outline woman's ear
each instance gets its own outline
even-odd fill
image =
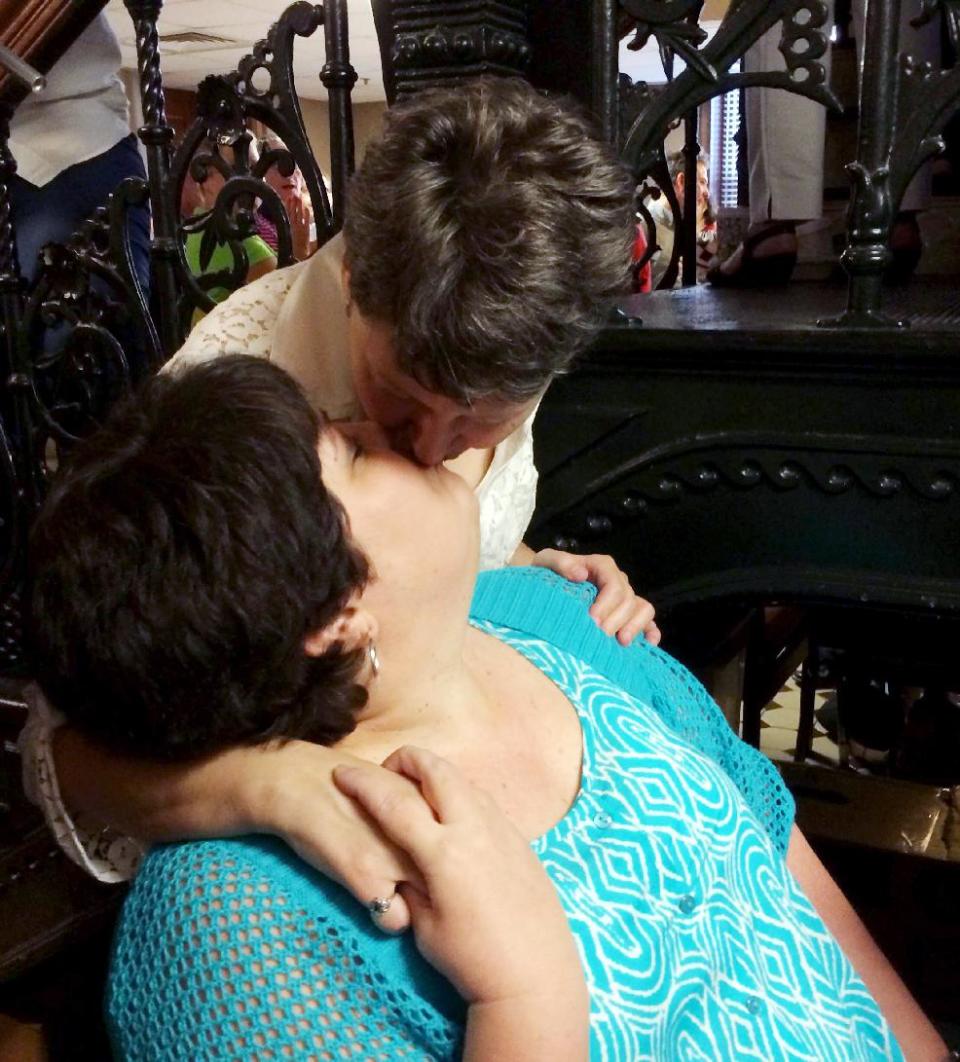
[[[346,650],[364,649],[375,639],[378,628],[377,622],[370,612],[356,604],[348,604],[344,610],[328,625],[307,634],[304,640],[304,651],[308,656],[317,657],[321,656],[335,643],[341,643]]]

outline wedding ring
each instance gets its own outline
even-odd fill
[[[372,900],[368,903],[368,910],[372,918],[376,919],[377,917],[385,915],[390,909],[392,901],[392,897],[382,898],[377,897]]]

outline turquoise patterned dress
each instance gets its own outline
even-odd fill
[[[582,790],[566,816],[533,846],[558,890],[582,955],[591,995],[591,1060],[599,1062],[895,1060],[904,1057],[867,989],[785,867],[789,800],[755,752],[728,738],[721,717],[692,677],[662,653],[639,646],[627,667],[645,669],[637,681],[611,681],[607,642],[596,641],[593,626],[578,627],[585,599],[557,580],[534,580],[490,583],[501,604],[474,608],[474,624],[517,649],[556,683],[577,709],[583,732]],[[271,839],[252,838],[169,846],[151,852],[128,898],[116,938],[107,1007],[117,1057],[141,1060],[217,1057],[455,1059],[461,1055],[464,1007],[448,985],[419,958],[410,935],[387,939],[372,928],[362,907]],[[562,618],[563,635],[546,640],[517,617],[530,606],[530,593]],[[624,687],[649,690],[652,702],[670,692],[661,709],[641,701]],[[525,601],[518,611],[504,606],[515,590]]]

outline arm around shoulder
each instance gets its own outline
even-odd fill
[[[192,764],[160,763],[107,751],[68,726],[57,729],[46,767],[57,794],[57,807],[45,811],[64,849],[89,872],[108,882],[132,877],[146,844],[259,833],[274,834],[292,848],[303,860],[346,887],[361,902],[394,892],[397,881],[413,876],[408,859],[376,829],[332,783],[333,768],[352,760],[346,754],[304,741],[232,749]],[[77,858],[60,837],[55,825],[58,815],[61,821],[90,820],[126,836],[126,846],[137,856],[111,877],[102,860]],[[384,927],[397,932],[406,928],[410,917],[403,902],[396,902]],[[76,841],[82,852],[91,846],[81,839]],[[80,812],[79,816],[68,815],[66,808]]]

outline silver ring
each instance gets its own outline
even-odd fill
[[[370,901],[367,906],[372,919],[387,914],[390,909],[392,901],[392,897],[382,898],[377,897]]]

